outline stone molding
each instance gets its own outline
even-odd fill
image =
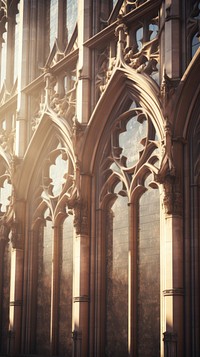
[[[74,297],[73,299],[74,303],[79,302],[89,302],[89,297],[86,295],[81,295],[83,296]]]
[[[173,289],[169,289],[163,290],[163,294],[165,297],[168,296],[184,296],[184,289],[182,288],[171,288]]]

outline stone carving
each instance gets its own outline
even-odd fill
[[[171,125],[167,118],[166,120],[165,125],[165,136],[164,141],[162,145],[162,158],[159,171],[155,176],[155,181],[163,185],[163,189],[164,195],[163,200],[163,204],[166,214],[173,214],[182,215],[182,195],[179,189],[178,179],[176,175],[175,167],[173,157],[172,134]]]
[[[45,86],[46,93],[45,100],[46,106],[52,109],[58,116],[66,118],[70,117],[71,118],[75,115],[76,99],[76,93],[77,81],[74,81],[73,86],[68,90],[66,92],[64,96],[62,96],[57,92],[55,88],[57,84],[57,80],[56,77],[51,74],[50,70],[46,69],[47,71],[44,78],[46,82],[46,88]]]
[[[14,151],[15,132],[15,129],[9,132],[6,130],[2,128],[0,130],[0,144],[4,150],[7,153],[12,155]]]
[[[110,57],[109,54],[108,48],[104,49],[100,52],[98,60],[99,66],[99,70],[96,77],[96,85],[101,95],[105,89],[106,86],[109,81],[110,78],[114,67],[116,62],[116,58]]]
[[[161,98],[163,102],[164,107],[164,109],[168,102],[168,101],[173,94],[175,93],[175,89],[176,89],[179,83],[179,78],[175,79],[169,78],[167,75],[165,69],[164,72],[160,88]]]
[[[144,73],[150,76],[158,72],[157,66],[159,59],[159,45],[157,29],[158,23],[158,17],[151,19],[148,24],[144,23],[141,29],[145,34],[141,40],[140,45],[137,39],[137,28],[132,29],[127,27],[123,22],[123,15],[121,14],[118,18],[115,34],[118,39],[117,44],[117,50],[114,50],[114,41],[110,42],[102,51],[99,55],[98,60],[98,72],[96,76],[96,85],[101,96],[110,78],[114,68],[126,64],[135,70],[140,73]],[[135,7],[142,2],[135,1],[133,2],[129,2],[127,6],[131,6]],[[154,31],[149,28],[154,26]],[[133,45],[129,45],[130,42]]]
[[[17,221],[15,219],[11,224],[11,236],[10,238],[12,245],[14,249],[22,249],[22,236],[20,232],[19,234],[19,225]]]
[[[145,73],[149,75],[153,73],[158,71],[157,67],[158,59],[158,38],[156,38],[144,44],[143,44],[142,48],[137,52],[135,53],[134,49],[131,47],[125,49],[125,57],[124,55],[125,62],[139,73]]]
[[[74,207],[74,226],[76,230],[77,235],[81,234],[86,235],[88,234],[88,208],[86,203],[80,201],[76,203]]]
[[[82,235],[87,235],[88,233],[88,208],[87,203],[82,200],[75,195],[75,196],[70,198],[67,202],[68,208],[70,210],[72,209],[74,212],[74,226],[76,230],[76,234],[79,235],[84,234]]]
[[[174,356],[172,357],[177,357],[177,340],[178,338],[177,333],[173,332],[171,332],[167,331],[163,333],[164,349],[164,355],[167,357]]]

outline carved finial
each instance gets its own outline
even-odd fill
[[[115,30],[115,34],[117,38],[118,36],[117,53],[117,59],[123,61],[123,58],[126,41],[127,32],[127,28],[125,24],[122,21],[122,17],[118,18],[118,23],[119,23]]]

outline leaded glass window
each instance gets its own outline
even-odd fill
[[[58,0],[51,0],[50,5],[50,47],[51,49],[53,45],[56,38],[57,38],[58,24]]]
[[[137,332],[138,347],[132,347],[139,357],[149,357],[159,355],[160,345],[160,248],[160,198],[158,186],[154,182],[154,173],[159,167],[159,149],[158,135],[148,112],[134,99],[132,102],[128,101],[127,110],[122,113],[110,124],[107,136],[107,142],[102,145],[103,149],[99,167],[100,187],[99,197],[104,216],[103,238],[105,249],[105,291],[105,356],[127,356],[129,352],[130,320]],[[130,306],[134,302],[137,316],[130,315]],[[130,280],[135,278],[134,286],[134,292],[130,286]],[[130,255],[134,260],[129,260]],[[138,271],[133,273],[134,269]]]
[[[66,13],[66,24],[68,36],[68,42],[69,42],[74,30],[77,19],[78,3],[78,1],[76,0],[67,0]]]

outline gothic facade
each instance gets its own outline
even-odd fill
[[[200,216],[200,1],[194,0],[1,0],[0,5],[0,356],[8,356],[141,357],[196,357],[200,355]]]

